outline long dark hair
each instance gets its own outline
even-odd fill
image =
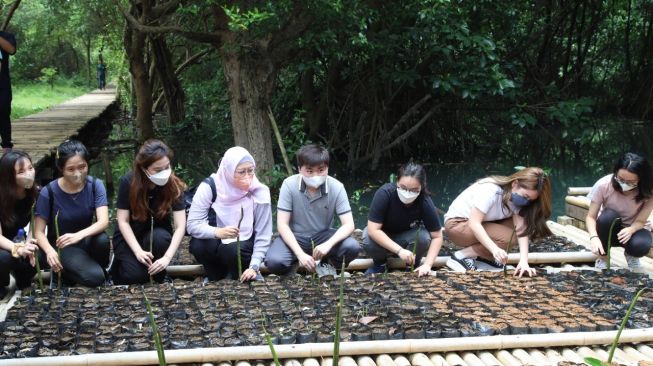
[[[541,168],[535,167],[527,167],[509,176],[493,176],[480,180],[480,182],[491,182],[501,186],[503,191],[502,200],[504,207],[507,207],[511,199],[512,189],[512,184],[515,180],[520,187],[538,191],[538,198],[526,206],[521,208],[519,212],[520,216],[524,217],[526,228],[517,228],[519,236],[527,236],[534,239],[551,235],[551,232],[546,223],[552,212],[551,199],[551,183],[549,177]]]
[[[399,168],[397,177],[397,181],[403,177],[412,177],[416,179],[420,182],[421,188],[419,197],[428,196],[432,195],[428,189],[426,172],[423,166],[412,161],[410,161]]]
[[[67,161],[73,156],[78,155],[88,164],[90,157],[90,155],[87,149],[83,143],[77,140],[68,139],[64,141],[57,147],[55,159],[55,164],[59,171],[62,172],[64,168]]]
[[[13,226],[18,218],[15,215],[15,205],[18,200],[16,192],[18,186],[16,180],[16,172],[15,168],[16,164],[27,165],[27,162],[32,163],[30,156],[25,152],[18,150],[12,150],[1,157],[0,162],[0,221],[6,226]],[[30,206],[34,203],[38,194],[38,190],[35,183],[30,189],[26,189],[26,197],[30,198]]]
[[[173,155],[172,150],[160,140],[150,139],[143,144],[135,158],[133,165],[133,176],[130,184],[129,199],[132,218],[137,221],[145,221],[149,215],[147,191],[150,180],[144,172],[149,166],[158,160],[167,157],[172,161]],[[161,189],[162,198],[158,207],[151,207],[152,215],[159,219],[163,219],[169,212],[174,202],[180,198],[186,188],[186,184],[177,177],[176,177],[173,171],[168,181]]]
[[[616,160],[613,169],[613,174],[612,185],[615,190],[619,192],[623,192],[620,186],[616,181],[617,174],[620,169],[624,169],[638,176],[639,182],[637,187],[639,193],[635,198],[636,202],[640,202],[651,197],[653,194],[653,173],[650,165],[644,157],[635,153],[629,152]]]

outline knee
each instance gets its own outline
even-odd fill
[[[344,239],[342,243],[341,242],[342,248],[344,253],[347,258],[353,258],[357,257],[361,250],[361,248],[359,244],[356,240],[351,237],[347,237],[349,238]]]
[[[6,250],[0,249],[0,271],[3,272],[7,271],[11,268],[12,262],[12,257],[10,252]]]
[[[153,235],[153,247],[157,249],[163,250],[167,250],[167,249],[170,244],[172,236],[170,232],[165,229],[161,228],[155,228]]]
[[[207,239],[200,239],[192,237],[190,241],[189,246],[189,252],[197,258],[199,258],[205,256],[209,242],[209,240]]]
[[[83,286],[90,287],[97,287],[102,285],[105,281],[105,275],[102,269],[98,265],[93,268],[86,269],[83,273],[80,273],[79,281],[78,283]]]
[[[269,252],[265,260],[266,266],[269,272],[276,275],[283,275],[289,272],[291,268],[291,264],[283,260],[279,257],[272,254],[271,256]]]
[[[626,246],[625,251],[627,254],[637,257],[642,257],[650,251],[652,243],[651,233],[646,232],[645,235],[633,235],[629,244]]]
[[[101,234],[96,235],[94,239],[95,247],[96,250],[107,251],[107,253],[110,249],[110,241],[108,236],[105,232],[99,233]]]
[[[431,236],[429,232],[424,228],[423,227],[420,231],[418,239],[418,246],[423,249],[427,248],[430,244],[431,240]]]
[[[597,219],[597,225],[605,226],[608,228],[611,226],[615,219],[617,219],[620,217],[618,213],[614,210],[610,209],[604,209],[601,213],[599,217]]]

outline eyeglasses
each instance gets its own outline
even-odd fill
[[[400,185],[398,185],[398,188],[403,190],[406,191],[413,193],[418,194],[421,192],[421,188],[413,189],[409,189],[404,186]]]
[[[614,177],[614,178],[618,183],[625,184],[633,186],[637,186],[638,182],[639,181],[628,181],[624,180],[617,176]]]
[[[247,176],[254,176],[255,174],[255,168],[250,168],[248,169],[244,169],[235,171],[235,177],[238,178],[244,178]]]

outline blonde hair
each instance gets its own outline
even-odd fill
[[[534,239],[552,235],[546,223],[552,212],[551,201],[551,184],[549,176],[539,167],[527,167],[516,172],[509,176],[502,176],[494,175],[480,180],[479,183],[494,183],[500,186],[503,190],[502,199],[503,206],[507,209],[512,196],[512,184],[516,181],[519,186],[526,189],[537,190],[539,194],[537,199],[533,200],[530,204],[521,208],[518,214],[523,217],[525,222],[525,227],[516,229],[519,236],[527,236]]]

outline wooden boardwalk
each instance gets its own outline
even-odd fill
[[[110,105],[116,101],[116,90],[114,86],[109,86],[104,90],[96,90],[38,113],[18,119],[12,121],[12,136],[14,143],[14,148],[26,151],[31,157],[35,166],[39,166],[42,161],[51,155],[55,148],[66,139],[77,135],[79,131],[101,115]]]

